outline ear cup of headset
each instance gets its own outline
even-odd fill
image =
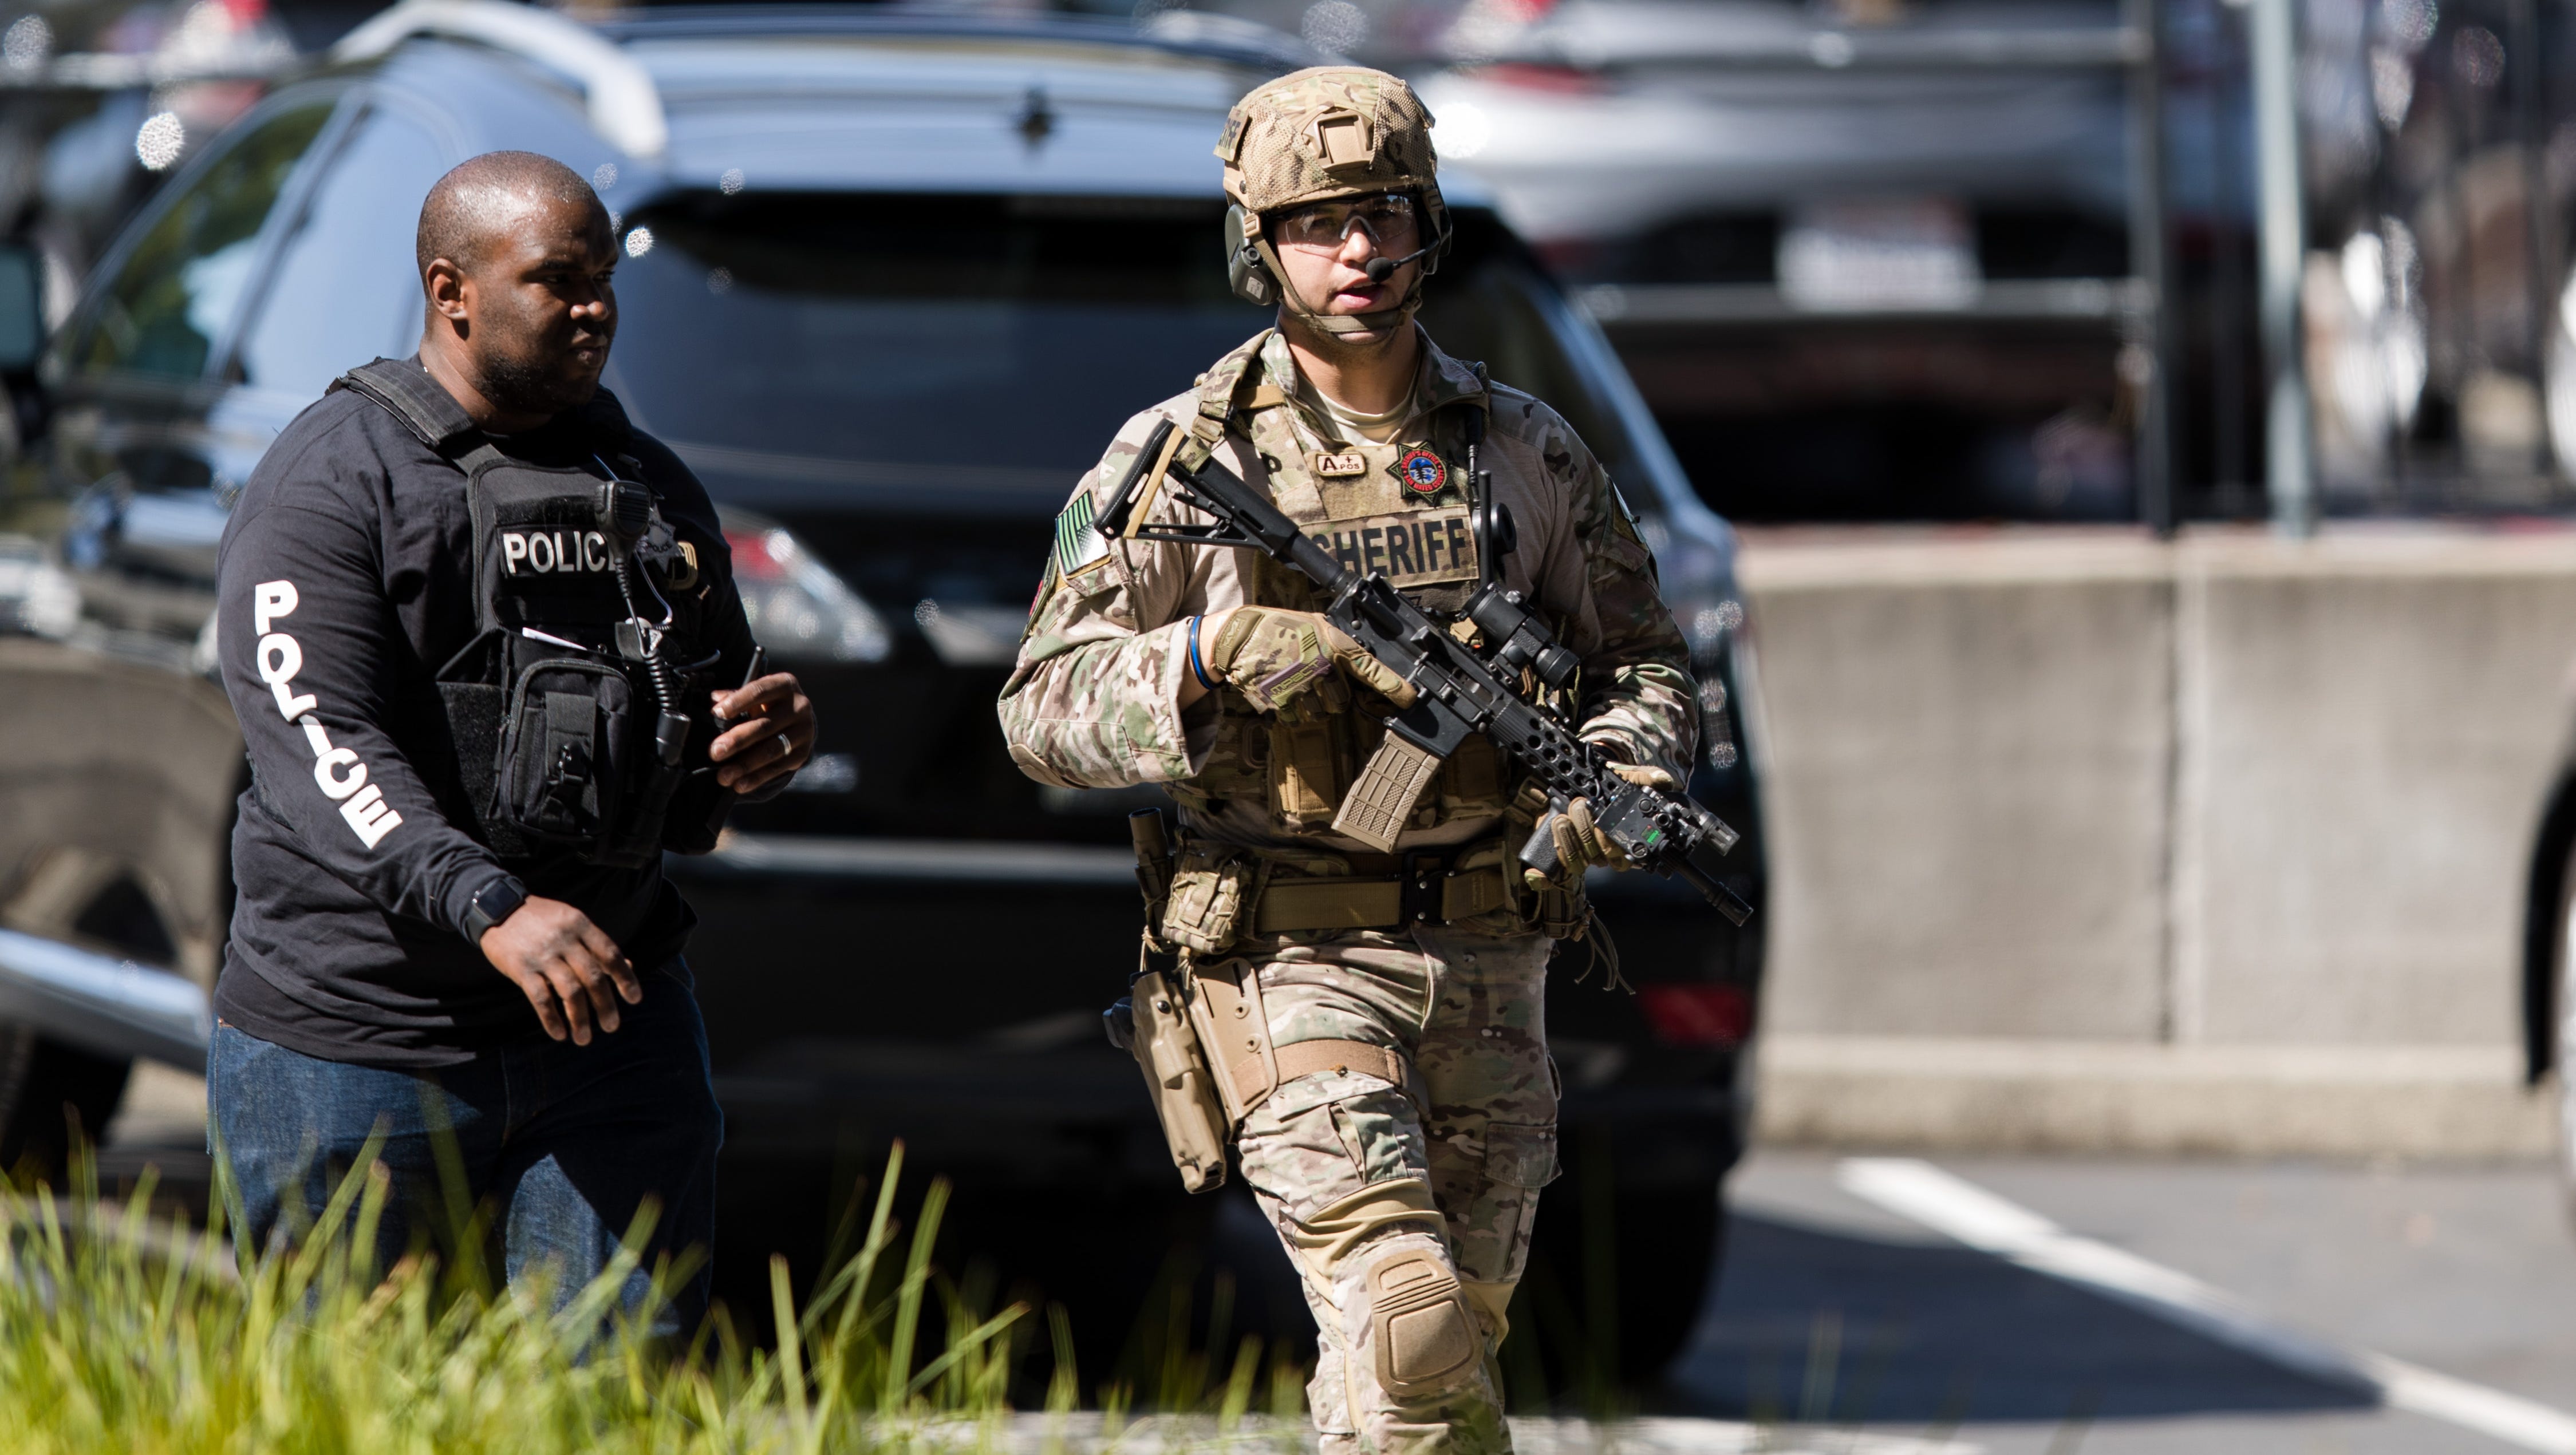
[[[1237,204],[1229,206],[1224,223],[1229,286],[1236,296],[1258,306],[1274,306],[1279,299],[1277,282],[1263,262],[1253,240],[1257,232],[1247,230],[1244,209]]]

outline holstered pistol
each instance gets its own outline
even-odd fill
[[[1140,1067],[1177,1171],[1189,1193],[1205,1192],[1221,1186],[1225,1178],[1228,1122],[1210,1076],[1209,1064],[1180,995],[1183,978],[1157,934],[1172,880],[1172,855],[1158,808],[1130,814],[1129,823],[1147,915],[1137,972],[1131,979],[1128,997],[1110,1008],[1105,1017],[1111,1041],[1132,1053]]]

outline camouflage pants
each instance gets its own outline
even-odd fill
[[[1288,1081],[1248,1114],[1237,1136],[1244,1176],[1296,1262],[1320,1335],[1310,1405],[1324,1455],[1498,1455],[1509,1450],[1493,1356],[1505,1330],[1504,1311],[1525,1264],[1539,1189],[1555,1175],[1557,1093],[1543,1027],[1543,982],[1551,941],[1530,933],[1501,937],[1456,924],[1403,936],[1366,932],[1258,943],[1250,949],[1274,1045],[1341,1039],[1397,1048],[1415,1071],[1409,1089],[1358,1071],[1328,1071]]]

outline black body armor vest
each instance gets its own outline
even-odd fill
[[[466,647],[437,671],[437,683],[473,823],[462,826],[504,860],[567,852],[608,867],[641,867],[664,849],[704,853],[712,844],[735,795],[717,783],[705,750],[717,727],[708,711],[691,714],[685,704],[707,701],[706,685],[693,680],[716,666],[699,618],[694,550],[677,541],[633,461],[599,459],[607,480],[581,469],[536,466],[504,455],[441,387],[415,364],[379,359],[334,381],[385,408],[465,476],[474,563],[476,633]]]

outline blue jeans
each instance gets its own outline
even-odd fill
[[[385,1134],[378,1156],[393,1180],[376,1246],[381,1269],[420,1242],[444,1240],[452,1228],[438,1142],[448,1132],[462,1166],[463,1205],[489,1204],[506,1277],[515,1285],[543,1268],[558,1308],[604,1269],[648,1199],[658,1207],[642,1264],[620,1293],[628,1316],[642,1313],[658,1258],[696,1249],[697,1268],[653,1322],[655,1334],[687,1336],[706,1312],[716,1156],[723,1122],[713,1091],[704,1029],[683,962],[644,975],[642,1003],[621,1007],[621,1028],[584,1046],[542,1039],[479,1054],[468,1063],[425,1072],[379,1069],[313,1058],[218,1022],[208,1056],[210,1138],[227,1153],[242,1202],[237,1239],[263,1248],[281,1231],[308,1227],[372,1134]]]

